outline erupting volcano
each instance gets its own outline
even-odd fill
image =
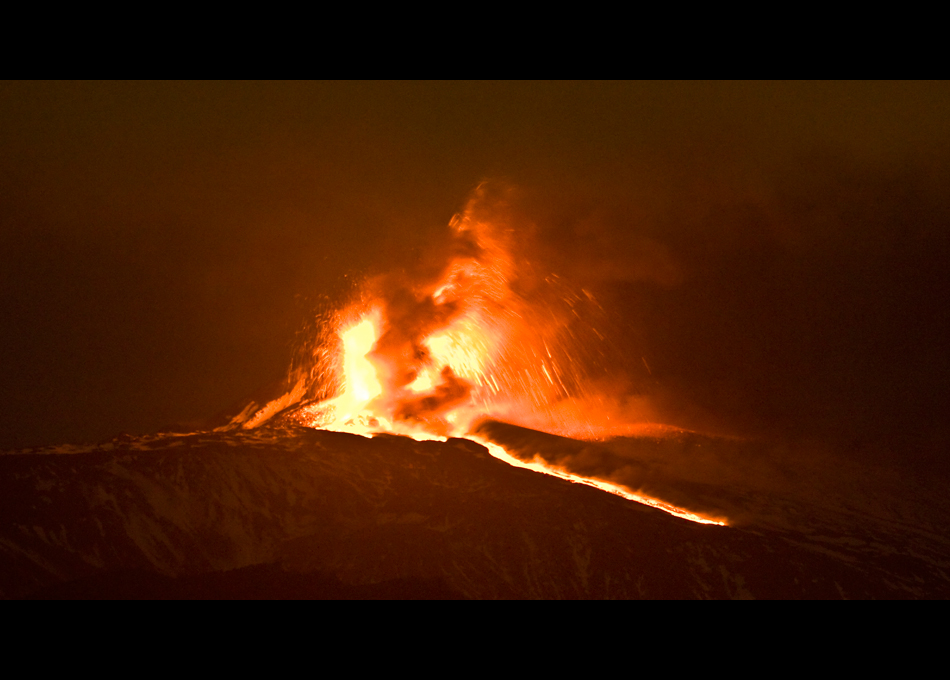
[[[747,473],[730,480],[728,459],[761,465],[771,454],[754,441],[714,437],[649,421],[650,409],[622,409],[598,386],[628,365],[610,338],[609,319],[594,295],[539,267],[530,257],[530,226],[512,216],[508,189],[482,184],[451,223],[449,244],[423,274],[391,273],[369,278],[336,310],[322,315],[320,328],[301,348],[282,392],[262,405],[250,400],[219,425],[192,432],[121,438],[93,447],[56,448],[0,457],[5,488],[0,593],[8,597],[474,597],[901,597],[950,592],[941,574],[944,546],[927,532],[905,535],[906,518],[875,517],[876,501],[868,495],[857,526],[846,508],[811,484],[775,495],[775,469],[763,485]],[[908,543],[898,563],[877,557],[865,564],[870,546]]]
[[[586,478],[522,451],[521,459],[489,439],[479,425],[492,420],[575,438],[601,438],[628,433],[642,423],[614,422],[592,408],[592,371],[607,372],[620,367],[621,359],[595,323],[604,313],[588,290],[576,292],[554,272],[540,277],[527,254],[525,240],[509,214],[506,198],[513,190],[484,183],[475,190],[464,210],[450,221],[452,240],[447,261],[433,280],[410,280],[404,275],[372,278],[357,294],[357,301],[332,315],[328,346],[316,346],[311,367],[301,370],[292,390],[253,413],[243,412],[228,425],[252,428],[289,409],[295,421],[308,427],[367,436],[382,433],[405,435],[417,440],[463,437],[484,445],[497,458],[510,464],[597,487],[698,523],[725,524],[724,519],[706,517],[605,480]],[[313,393],[334,395],[329,398],[300,402]]]
[[[342,306],[322,315],[320,328],[301,348],[282,392],[262,404],[249,400],[220,423],[192,432],[121,438],[93,447],[57,447],[0,457],[7,529],[0,539],[0,594],[10,597],[562,598],[567,597],[908,597],[950,592],[942,572],[946,547],[928,531],[906,533],[908,518],[880,515],[873,488],[856,495],[868,503],[857,515],[816,484],[780,489],[768,449],[753,440],[717,437],[651,421],[648,406],[621,408],[601,386],[629,365],[612,340],[609,319],[593,294],[542,268],[530,258],[530,226],[512,216],[508,189],[483,183],[450,223],[450,244],[417,275],[402,271],[367,278]],[[896,563],[872,546],[906,543]],[[768,472],[763,478],[729,469],[752,461]]]
[[[944,302],[950,295],[950,87],[945,83],[0,83],[0,598],[950,598],[950,424],[950,319]]]

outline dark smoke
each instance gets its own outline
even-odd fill
[[[450,367],[445,366],[441,372],[441,382],[433,389],[431,393],[415,399],[409,398],[402,401],[395,412],[395,417],[399,420],[410,420],[424,422],[428,416],[437,414],[466,401],[471,391],[471,384],[455,375]]]
[[[593,291],[623,326],[623,353],[643,360],[632,378],[639,394],[647,394],[663,422],[711,432],[760,436],[786,441],[822,440],[848,450],[914,459],[925,467],[937,463],[950,438],[945,412],[950,399],[950,278],[947,273],[950,251],[950,167],[945,160],[909,159],[902,165],[872,168],[819,155],[753,176],[700,167],[676,178],[580,191],[561,200],[548,189],[534,196],[551,265]]]

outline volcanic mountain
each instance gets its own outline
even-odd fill
[[[933,519],[912,514],[934,499],[895,505],[896,498],[865,494],[863,507],[831,497],[819,502],[799,490],[777,497],[758,487],[698,481],[660,469],[655,461],[705,449],[724,457],[750,444],[679,431],[592,444],[494,422],[483,423],[480,434],[526,459],[535,456],[575,467],[624,456],[626,481],[667,500],[706,513],[727,513],[736,520],[729,526],[696,523],[593,487],[514,467],[491,456],[487,448],[469,440],[423,441],[383,433],[372,438],[299,426],[291,409],[258,428],[124,436],[93,446],[65,446],[8,452],[0,457],[0,595],[7,598],[928,598],[950,596],[950,544]]]
[[[882,466],[809,445],[706,434],[650,421],[646,400],[612,400],[602,386],[624,375],[624,358],[613,345],[596,296],[531,263],[505,193],[480,185],[464,210],[453,218],[442,260],[414,277],[400,271],[368,280],[348,303],[323,317],[279,388],[241,404],[213,422],[146,436],[121,436],[99,445],[49,447],[0,455],[0,597],[313,598],[865,598],[944,597],[950,595],[950,544],[944,528],[950,511],[939,483],[904,479]]]

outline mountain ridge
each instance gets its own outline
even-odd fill
[[[470,440],[422,441],[387,434],[369,438],[278,423],[256,429],[122,438],[106,449],[93,447],[66,455],[9,454],[0,457],[0,597],[68,597],[212,597],[208,590],[187,585],[230,572],[234,586],[219,592],[220,597],[332,597],[332,589],[282,587],[278,572],[342,584],[336,591],[367,598],[382,584],[418,584],[402,590],[403,597],[586,599],[609,598],[930,598],[950,595],[946,542],[936,540],[924,549],[881,534],[877,524],[843,526],[829,519],[817,530],[698,525],[593,488],[509,466]],[[138,574],[138,592],[107,587],[124,573]]]

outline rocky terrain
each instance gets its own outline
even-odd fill
[[[602,491],[510,466],[492,457],[484,447],[462,438],[436,443],[383,435],[373,438],[301,428],[285,422],[250,430],[124,437],[100,445],[51,447],[0,454],[0,596],[7,598],[618,598],[942,598],[950,595],[950,541],[936,529],[846,509],[774,501],[771,516],[796,517],[794,521],[755,520],[770,500],[738,489],[716,505],[714,487],[666,483],[667,495],[693,493],[699,504],[734,510],[746,502],[750,518],[725,527],[696,524]],[[534,435],[540,451],[549,436],[496,426],[494,437],[524,443]]]

